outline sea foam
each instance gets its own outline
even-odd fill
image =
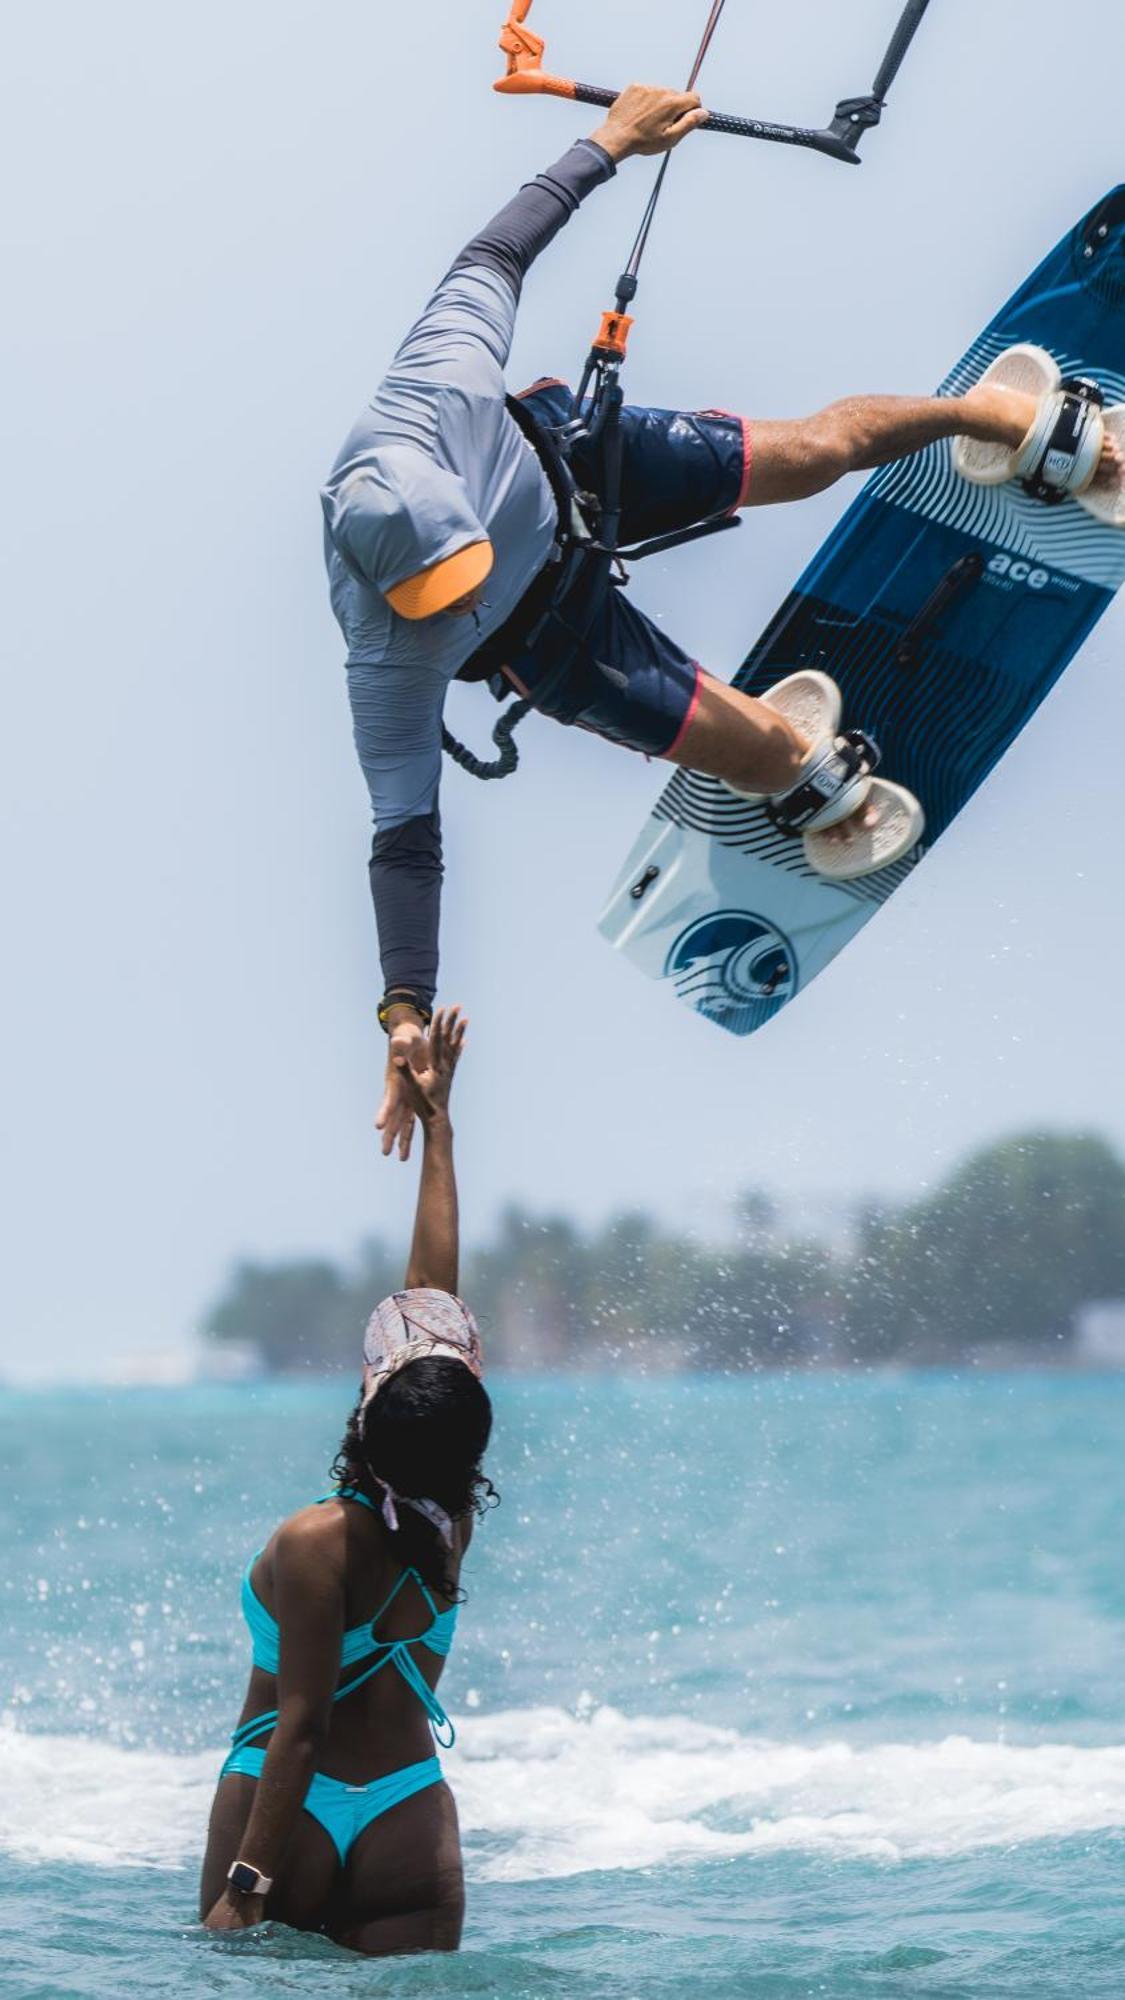
[[[952,1737],[936,1742],[851,1746],[840,1741],[783,1744],[675,1717],[630,1719],[607,1707],[579,1716],[547,1708],[504,1711],[463,1721],[457,1747],[442,1760],[458,1797],[471,1879],[517,1881],[790,1850],[883,1861],[956,1855],[974,1850],[1125,1829],[1125,1747],[1022,1746]],[[121,1868],[188,1868],[198,1861],[221,1753],[185,1756],[121,1749],[92,1737],[32,1735],[10,1725],[0,1731],[0,1851],[14,1858]]]

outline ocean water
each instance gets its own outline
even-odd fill
[[[1076,2000],[1125,1995],[1125,1577],[1125,1379],[1046,1376],[825,1376],[751,1379],[511,1379],[494,1383],[499,1428],[491,1466],[504,1498],[476,1538],[465,1578],[470,1600],[442,1693],[460,1732],[445,1765],[460,1800],[471,1902],[461,1956],[370,1962],[279,1928],[235,1941],[210,1939],[195,1923],[196,1877],[211,1790],[245,1682],[246,1644],[237,1613],[240,1566],[281,1514],[324,1489],[350,1385],[152,1393],[9,1393],[0,1398],[0,1712],[0,1991],[27,2000],[190,1995],[585,2000],[936,1996]]]

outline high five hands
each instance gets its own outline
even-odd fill
[[[438,1009],[427,1033],[418,1016],[408,1009],[393,1010],[404,1018],[389,1020],[388,1057],[383,1100],[375,1122],[382,1136],[382,1152],[388,1157],[395,1149],[403,1162],[410,1156],[416,1122],[420,1119],[424,1126],[446,1115],[454,1072],[464,1047],[467,1023],[459,1008]]]
[[[412,1111],[425,1129],[446,1118],[454,1073],[463,1051],[468,1024],[459,1007],[453,1006],[435,1012],[430,1032],[427,1058],[417,1051],[413,1061],[402,1058],[399,1064],[400,1081]]]

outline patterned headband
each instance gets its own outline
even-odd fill
[[[393,1294],[377,1306],[365,1330],[362,1403],[364,1407],[390,1377],[412,1361],[424,1357],[451,1358],[462,1362],[478,1380],[483,1372],[483,1357],[479,1331],[469,1309],[456,1296],[442,1290],[417,1288]]]

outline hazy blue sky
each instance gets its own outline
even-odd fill
[[[353,4],[75,5],[19,9],[5,35],[4,644],[6,1266],[0,1371],[68,1365],[183,1338],[236,1253],[342,1252],[372,1228],[404,1235],[414,1173],[380,1161],[370,1131],[384,1044],[373,1020],[378,978],[366,876],[368,816],[321,569],[317,484],[431,284],[464,240],[517,185],[594,122],[581,108],[492,96],[501,0],[429,0],[424,10]],[[661,781],[642,761],[542,721],[525,726],[521,777],[487,790],[450,770],[444,796],[448,857],[443,988],[474,1020],[457,1119],[468,1222],[479,1233],[509,1196],[594,1217],[639,1202],[705,1227],[745,1184],[830,1193],[918,1188],[977,1138],[1036,1121],[1099,1126],[1124,1145],[1118,758],[1125,703],[1118,609],[939,851],[818,985],[760,1038],[742,1045],[694,1019],[612,954],[593,929],[605,892]],[[806,155],[701,136],[678,154],[646,274],[629,384],[637,399],[794,414],[849,390],[929,389],[1049,244],[1124,171],[1113,90],[1100,114],[1088,86],[1125,59],[1119,0],[1073,0],[1064,17],[1042,0],[935,0],[861,173]],[[704,86],[717,108],[813,121],[869,82],[899,0],[730,0]],[[737,538],[648,565],[636,595],[719,673],[729,673],[844,503],[842,496],[750,519]],[[571,225],[528,283],[512,377],[575,370],[626,249],[653,169],[634,162]],[[606,83],[683,77],[705,9],[682,0],[537,0],[555,67]],[[452,721],[483,741],[495,713],[481,692],[457,690]],[[1057,87],[1064,55],[1080,81]]]

